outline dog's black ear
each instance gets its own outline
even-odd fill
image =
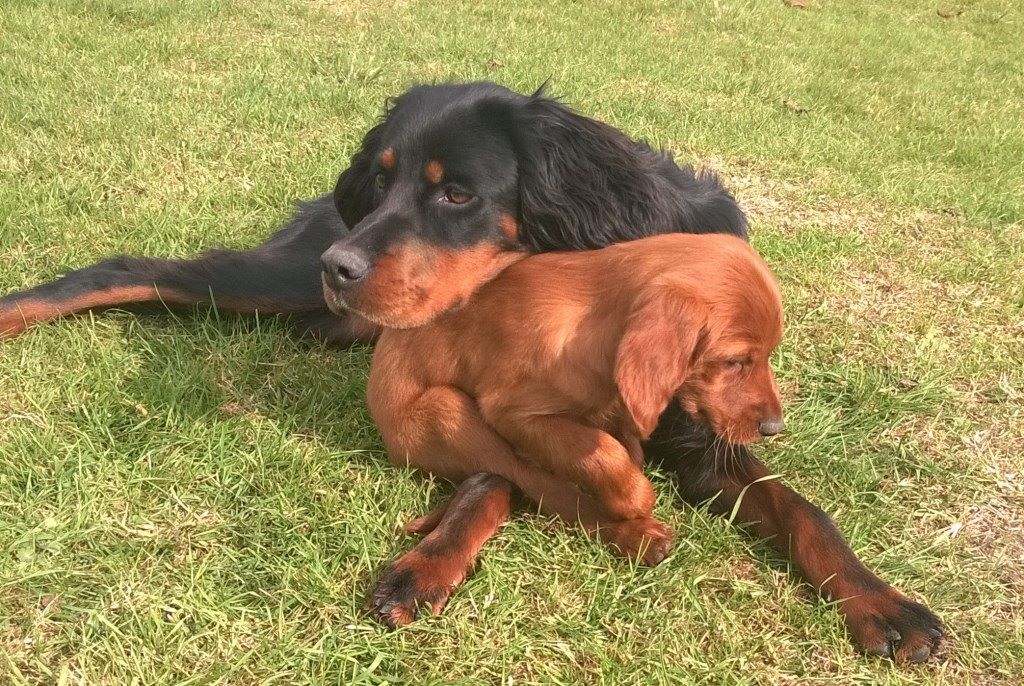
[[[618,129],[579,114],[543,93],[543,88],[516,107],[510,132],[518,150],[520,177],[520,212],[522,239],[536,250],[599,248],[614,243],[666,232],[724,232],[746,237],[746,219],[737,204],[712,173],[695,173],[691,167],[679,167],[667,154],[651,149],[647,144],[631,140]]]
[[[381,147],[386,117],[385,113],[385,118],[367,132],[362,141],[359,150],[352,156],[349,167],[340,174],[333,192],[334,203],[344,223],[351,229],[374,209],[376,189],[374,176],[372,172],[374,160],[382,152]]]

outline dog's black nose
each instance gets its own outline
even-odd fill
[[[784,420],[780,417],[763,419],[758,426],[758,431],[761,436],[772,436],[781,432],[785,425]]]
[[[348,247],[335,246],[328,249],[321,257],[322,270],[331,285],[337,288],[345,286],[357,281],[366,276],[370,268],[370,262],[366,255],[360,250]]]

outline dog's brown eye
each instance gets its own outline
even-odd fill
[[[744,360],[740,358],[730,358],[723,361],[726,368],[734,371],[742,369],[744,364]]]
[[[464,204],[472,200],[473,196],[467,193],[453,189],[447,189],[443,197],[443,201],[453,204],[460,205]]]
[[[374,180],[376,188],[382,190],[384,189],[386,182],[385,177],[383,173],[377,173]]]

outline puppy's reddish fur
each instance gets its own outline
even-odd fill
[[[659,416],[673,399],[719,434],[741,444],[757,439],[759,422],[781,418],[781,403],[768,358],[782,336],[782,309],[777,283],[762,259],[742,240],[724,235],[671,234],[618,245],[588,254],[554,253],[530,257],[511,266],[473,295],[466,305],[413,330],[385,330],[378,343],[368,386],[369,406],[394,463],[413,466],[458,482],[481,471],[507,478],[548,511],[578,522],[626,555],[652,565],[660,561],[672,546],[672,531],[651,517],[655,492],[642,470],[641,442],[653,432]]]

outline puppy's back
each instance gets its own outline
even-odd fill
[[[493,281],[483,287],[478,295],[480,304],[490,301],[527,300],[536,306],[552,301],[586,301],[598,298],[615,300],[621,294],[640,293],[648,284],[671,282],[690,286],[709,293],[721,289],[776,287],[774,276],[758,253],[744,240],[727,234],[692,234],[672,233],[616,244],[604,249],[582,252],[556,252],[532,256],[507,268]]]

